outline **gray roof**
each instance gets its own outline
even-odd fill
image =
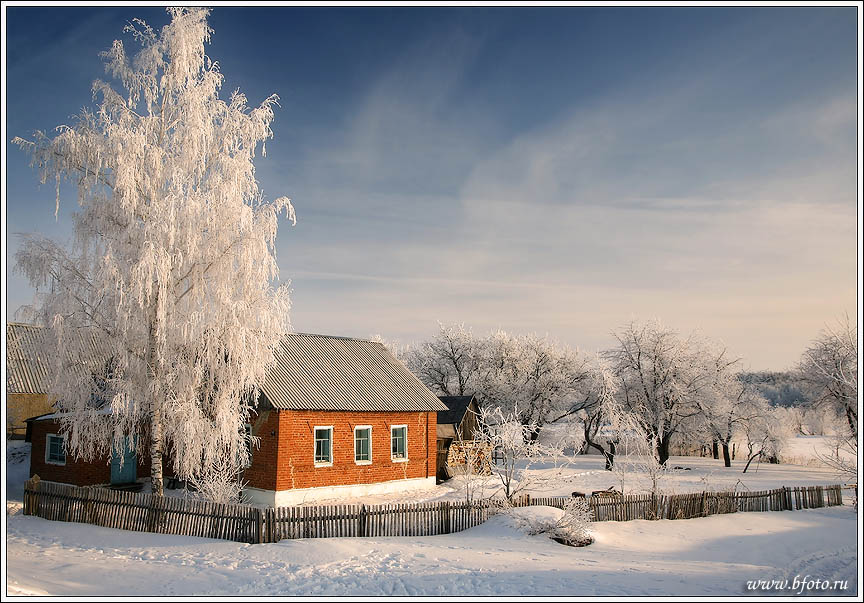
[[[7,393],[41,394],[47,392],[49,381],[46,369],[47,365],[42,356],[42,328],[35,325],[16,323],[7,323],[7,341],[6,345],[7,369],[7,380],[6,387]]]
[[[6,391],[10,394],[47,394],[51,379],[48,374],[49,365],[44,354],[54,352],[54,348],[47,348],[44,339],[44,330],[41,326],[23,323],[9,322],[7,326],[6,356],[7,360],[7,378]],[[81,341],[85,344],[89,361],[94,361],[100,357],[96,340],[91,338],[87,341]],[[79,366],[81,363],[72,363]],[[68,361],[73,360],[69,356]]]
[[[446,407],[445,411],[439,412],[437,419],[439,424],[447,424],[460,425],[474,396],[469,394],[468,396],[438,396],[439,398]]]
[[[432,412],[446,410],[446,406],[380,343],[343,337],[294,333],[284,337],[276,351],[276,363],[270,370],[261,388],[268,402],[276,409],[369,411],[413,411]],[[46,393],[49,383],[46,364],[40,351],[42,327],[17,323],[7,323],[7,393]]]
[[[276,351],[276,364],[270,371],[261,389],[272,406],[277,409],[367,411],[379,412],[406,411],[432,412],[446,410],[446,406],[379,342],[332,336],[294,333],[284,337]]]

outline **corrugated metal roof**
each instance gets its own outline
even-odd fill
[[[39,394],[47,392],[49,382],[46,369],[47,363],[42,356],[42,328],[34,325],[18,323],[7,323],[7,346],[6,350],[7,364],[7,393]]]
[[[448,410],[445,405],[380,343],[342,337],[294,333],[283,338],[276,352],[277,363],[270,371],[261,389],[274,408],[304,410],[388,411],[439,411]]]
[[[296,333],[285,336],[276,351],[276,362],[269,372],[261,389],[273,408],[303,410],[390,411],[447,411],[446,406],[380,343],[343,337]],[[46,393],[48,385],[47,364],[41,354],[41,327],[17,323],[7,323],[7,393]]]

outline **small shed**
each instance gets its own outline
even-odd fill
[[[449,453],[454,442],[467,442],[475,440],[475,433],[478,428],[479,409],[476,397],[472,395],[468,396],[438,396],[441,401],[448,409],[438,412],[436,431],[437,441],[436,449],[437,453],[437,478],[439,482],[449,479],[450,475],[447,469]]]
[[[476,397],[472,396],[438,396],[442,403],[446,406],[447,410],[438,412],[437,435],[438,439],[463,440],[473,440],[475,432],[478,426],[479,410]]]

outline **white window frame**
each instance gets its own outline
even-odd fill
[[[334,429],[332,425],[330,426],[313,426],[313,462],[315,467],[329,467],[333,465],[334,447],[333,433]],[[317,430],[329,430],[330,434],[329,440],[330,444],[329,457],[329,461],[316,461],[317,435]]]
[[[371,465],[373,456],[372,445],[372,425],[358,425],[354,427],[354,460],[356,465]],[[369,460],[357,460],[357,430],[368,430],[369,438]]]
[[[51,433],[46,435],[45,444],[45,460],[46,464],[61,466],[65,466],[67,454],[65,449],[66,439],[65,435]],[[63,462],[50,459],[50,438],[55,438],[61,440],[63,448]]]
[[[391,460],[393,462],[409,462],[408,453],[408,424],[403,424],[401,425],[391,425],[390,429],[391,433],[391,440],[390,444]],[[393,444],[394,430],[398,429],[404,429],[404,457],[397,457],[393,456]]]

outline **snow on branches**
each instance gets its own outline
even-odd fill
[[[74,216],[75,238],[68,250],[42,237],[29,237],[16,255],[17,266],[38,290],[38,309],[54,359],[52,387],[71,453],[84,459],[104,455],[127,435],[143,434],[152,451],[154,492],[161,493],[162,452],[170,449],[175,475],[185,479],[225,458],[248,462],[244,426],[281,334],[290,329],[288,289],[274,286],[278,279],[275,245],[279,213],[284,210],[293,222],[295,213],[287,197],[266,202],[255,177],[254,156],[272,134],[270,126],[278,99],[274,94],[250,110],[242,93],[234,92],[227,101],[218,98],[223,76],[204,51],[212,33],[207,23],[208,8],[167,8],[172,21],[158,32],[137,19],[126,28],[140,47],[131,57],[120,40],[103,54],[107,72],[120,86],[122,93],[102,80],[93,84],[97,107],[83,110],[71,126],[60,126],[53,137],[38,131],[30,142],[17,137],[14,142],[30,153],[43,182],[55,180],[58,187],[64,178],[76,183],[79,210]],[[98,412],[106,404],[111,413]]]

